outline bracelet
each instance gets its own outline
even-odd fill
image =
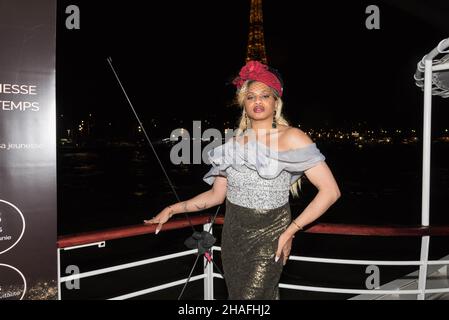
[[[292,222],[299,230],[303,230],[303,227],[299,225],[294,221],[296,220],[292,220]]]

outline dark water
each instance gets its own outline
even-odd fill
[[[60,149],[58,163],[59,217],[59,235],[111,227],[135,224],[156,214],[167,205],[174,203],[176,199],[163,173],[150,148],[112,148],[97,150],[74,150]],[[332,145],[318,144],[340,187],[343,197],[321,218],[322,222],[381,224],[416,224],[420,223],[421,197],[421,151],[419,145],[386,145],[366,146],[361,149],[347,145]],[[449,195],[449,144],[434,144],[432,152],[431,203],[431,224],[448,224],[449,218],[445,213],[446,199]],[[203,182],[202,178],[209,168],[206,164],[172,165],[169,160],[169,146],[160,146],[156,149],[181,200],[187,199],[209,189],[209,185]],[[291,199],[292,211],[299,213],[313,198],[317,190],[306,179],[299,199]]]
[[[150,148],[104,148],[106,149],[78,150],[60,149],[58,164],[59,215],[58,230],[61,235],[128,225],[140,224],[142,220],[153,216],[166,206],[177,201]],[[317,143],[341,188],[342,196],[319,221],[323,222],[380,225],[415,225],[421,223],[421,175],[422,157],[420,145],[383,145],[365,146],[361,149],[351,145]],[[301,234],[295,238],[293,253],[309,256],[344,258],[408,260],[419,260],[420,239],[410,238],[385,238],[307,235]],[[82,271],[133,261],[184,250],[183,240],[191,234],[191,230],[163,231],[157,236],[146,236],[108,242],[107,249],[89,248],[63,255],[63,265],[74,264],[82,266]],[[141,274],[119,285],[108,276],[103,276],[95,280],[84,280],[84,289],[75,294],[87,298],[106,298],[170,281],[187,277],[195,257],[187,257],[181,259],[132,269],[133,275]],[[289,262],[284,271],[282,282],[291,283],[354,288],[363,288],[365,276],[364,266],[354,267],[308,263]],[[449,225],[446,203],[449,192],[449,144],[433,143],[432,148],[431,208],[431,225]],[[182,201],[210,189],[202,178],[210,167],[206,165],[174,166],[169,161],[169,146],[159,145],[156,149]],[[318,191],[305,179],[299,199],[291,199],[292,214],[296,216],[307,206]],[[339,295],[281,290],[282,299],[342,299],[345,295]],[[449,253],[448,239],[434,237],[431,241],[431,258],[438,258]],[[382,283],[414,270],[406,267],[382,267]],[[151,299],[176,299],[182,287],[170,289],[140,297]],[[196,298],[198,293],[202,291],[202,281],[189,286],[184,298]],[[217,298],[226,298],[225,288],[221,280],[216,280]],[[65,291],[66,298],[70,298],[75,292]],[[221,229],[218,225],[215,231],[219,240]],[[119,277],[126,277],[126,271],[121,271]],[[97,286],[95,281],[100,281],[103,285]],[[225,213],[222,205],[220,212]],[[220,265],[219,255],[216,262]]]

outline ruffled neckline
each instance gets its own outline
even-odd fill
[[[273,150],[263,143],[255,139],[251,139],[243,145],[233,137],[225,143],[213,149],[208,152],[209,159],[213,167],[209,173],[205,175],[205,181],[211,184],[213,180],[212,176],[216,175],[220,172],[224,172],[227,168],[232,167],[238,171],[243,171],[243,166],[257,171],[262,178],[271,179],[275,178],[284,170],[292,173],[292,183],[306,170],[325,158],[317,148],[315,143],[310,144],[303,147],[281,151]]]

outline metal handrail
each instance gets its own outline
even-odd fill
[[[303,231],[304,233],[317,234],[350,235],[363,236],[418,236],[427,238],[431,236],[449,236],[449,226],[379,226],[332,224],[321,223],[313,225]],[[155,225],[138,225],[62,236],[58,238],[58,262],[61,250],[71,250],[77,248],[102,244],[108,240],[119,239],[154,233]],[[413,294],[424,295],[428,293],[444,293],[449,292],[449,288],[405,290],[366,290],[305,286],[280,283],[280,288],[296,290],[335,293],[358,294]],[[449,264],[449,260],[421,261],[393,261],[359,260],[336,259],[296,256],[292,255],[289,260],[298,261],[355,265],[407,265],[411,266],[436,265],[444,265]],[[69,281],[98,275],[161,261],[172,259],[191,254],[195,254],[198,250],[190,250],[181,252],[101,269],[64,277],[59,277],[59,284]],[[213,278],[223,278],[220,274],[214,273],[210,266],[203,274],[192,277],[190,281],[205,279],[205,296],[213,299]],[[165,289],[185,283],[187,279],[180,280],[116,297],[111,299],[125,299]],[[184,219],[169,221],[164,226],[164,230],[173,230],[187,227],[191,225]],[[194,225],[201,225],[208,230],[211,220],[209,215],[199,215],[190,219]],[[218,216],[214,223],[223,224],[225,216]],[[221,251],[221,247],[213,246],[212,251]],[[61,271],[58,265],[58,276]]]
[[[342,224],[320,223],[311,226],[302,232],[306,233],[321,234],[344,235],[367,236],[392,236],[396,237],[425,236],[449,236],[449,226],[401,226],[397,225],[385,226],[376,225]],[[141,235],[154,233],[156,229],[156,225],[143,225],[136,225],[123,227],[62,236],[58,237],[57,246],[61,249],[101,242],[109,240],[119,239]],[[179,229],[190,226],[186,218],[169,221],[163,225],[163,230],[172,230]],[[210,223],[211,219],[209,215],[199,215],[191,218],[192,225],[202,225],[206,223]],[[214,224],[224,224],[224,215],[218,215]]]

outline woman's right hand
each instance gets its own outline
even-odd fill
[[[171,209],[167,207],[168,208],[163,209],[160,213],[151,219],[149,220],[144,220],[144,223],[147,224],[158,224],[157,228],[156,229],[155,234],[159,234],[158,233],[162,228],[163,224],[167,222],[173,215],[173,213]]]

